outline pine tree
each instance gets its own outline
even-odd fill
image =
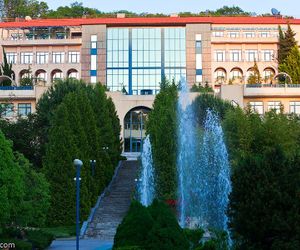
[[[291,50],[286,58],[283,63],[279,65],[279,70],[288,74],[291,78],[293,83],[296,84],[300,84],[300,53],[297,45],[295,45]]]
[[[298,44],[297,43],[295,37],[296,34],[292,29],[290,25],[289,23],[288,26],[287,31],[283,33],[283,32],[280,26],[279,27],[279,42],[278,57],[278,61],[279,65],[283,63],[284,63],[284,61],[293,47]]]

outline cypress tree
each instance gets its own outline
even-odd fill
[[[299,84],[300,82],[300,53],[297,45],[295,45],[291,50],[284,61],[280,66],[279,64],[279,70],[288,74],[291,78],[293,83],[295,84]]]
[[[291,50],[297,43],[295,37],[296,34],[292,29],[289,23],[288,26],[287,31],[283,33],[283,32],[280,26],[279,27],[279,42],[278,57],[278,61],[279,65],[283,63]]]
[[[70,225],[74,224],[75,212],[75,183],[73,179],[76,175],[76,170],[72,163],[73,160],[78,157],[79,150],[76,146],[76,141],[75,137],[70,129],[71,126],[68,117],[69,113],[65,104],[61,104],[57,109],[52,120],[52,127],[49,133],[49,142],[46,148],[46,154],[44,162],[44,171],[47,179],[50,185],[51,199],[51,203],[48,215],[48,225]]]

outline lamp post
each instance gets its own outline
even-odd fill
[[[81,160],[77,159],[75,159],[73,163],[76,168],[76,179],[75,177],[76,183],[76,250],[79,250],[79,231],[80,207],[80,171],[83,164]]]
[[[91,169],[92,173],[93,178],[95,173],[96,160],[90,160]]]

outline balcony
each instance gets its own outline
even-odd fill
[[[212,36],[211,39],[211,43],[215,43],[216,44],[220,43],[221,44],[226,43],[230,43],[234,44],[239,43],[254,43],[254,44],[258,43],[271,44],[278,43],[278,38],[277,36],[263,37],[256,36],[254,37],[247,37],[243,36],[235,37],[231,37],[226,35],[221,37]]]
[[[10,100],[19,99],[38,99],[44,92],[47,88],[48,87],[40,86],[0,86],[0,99],[6,99]]]
[[[248,84],[244,85],[244,97],[287,97],[300,96],[300,84]]]
[[[59,45],[81,45],[82,43],[82,39],[80,38],[68,38],[60,39],[52,38],[49,38],[45,39],[22,39],[14,40],[10,39],[6,40],[0,40],[0,45],[7,46],[24,46],[43,45],[54,45],[52,44]]]

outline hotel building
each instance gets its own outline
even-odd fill
[[[200,83],[210,85],[223,98],[238,104],[243,107],[250,105],[260,113],[283,106],[285,112],[295,112],[300,114],[300,85],[270,85],[272,78],[278,74],[277,54],[278,46],[278,25],[285,31],[288,22],[296,33],[296,40],[300,42],[300,19],[284,19],[280,17],[181,17],[175,16],[156,18],[128,18],[120,14],[116,18],[74,19],[43,19],[0,23],[0,44],[5,50],[8,60],[13,63],[14,75],[10,76],[14,81],[14,86],[0,87],[0,103],[9,102],[12,109],[4,114],[8,117],[18,114],[22,116],[35,111],[36,102],[41,95],[56,79],[70,78],[82,79],[88,83],[93,84],[100,82],[109,88],[108,93],[114,100],[122,126],[122,134],[125,144],[125,151],[139,151],[141,140],[144,136],[143,120],[151,108],[155,96],[159,91],[159,84],[165,75],[166,79],[178,81],[184,76],[189,86]],[[255,60],[263,77],[263,85],[247,85],[247,79],[253,70]],[[20,86],[20,82],[30,75],[34,78],[35,86]],[[1,47],[0,62],[4,61]]]

